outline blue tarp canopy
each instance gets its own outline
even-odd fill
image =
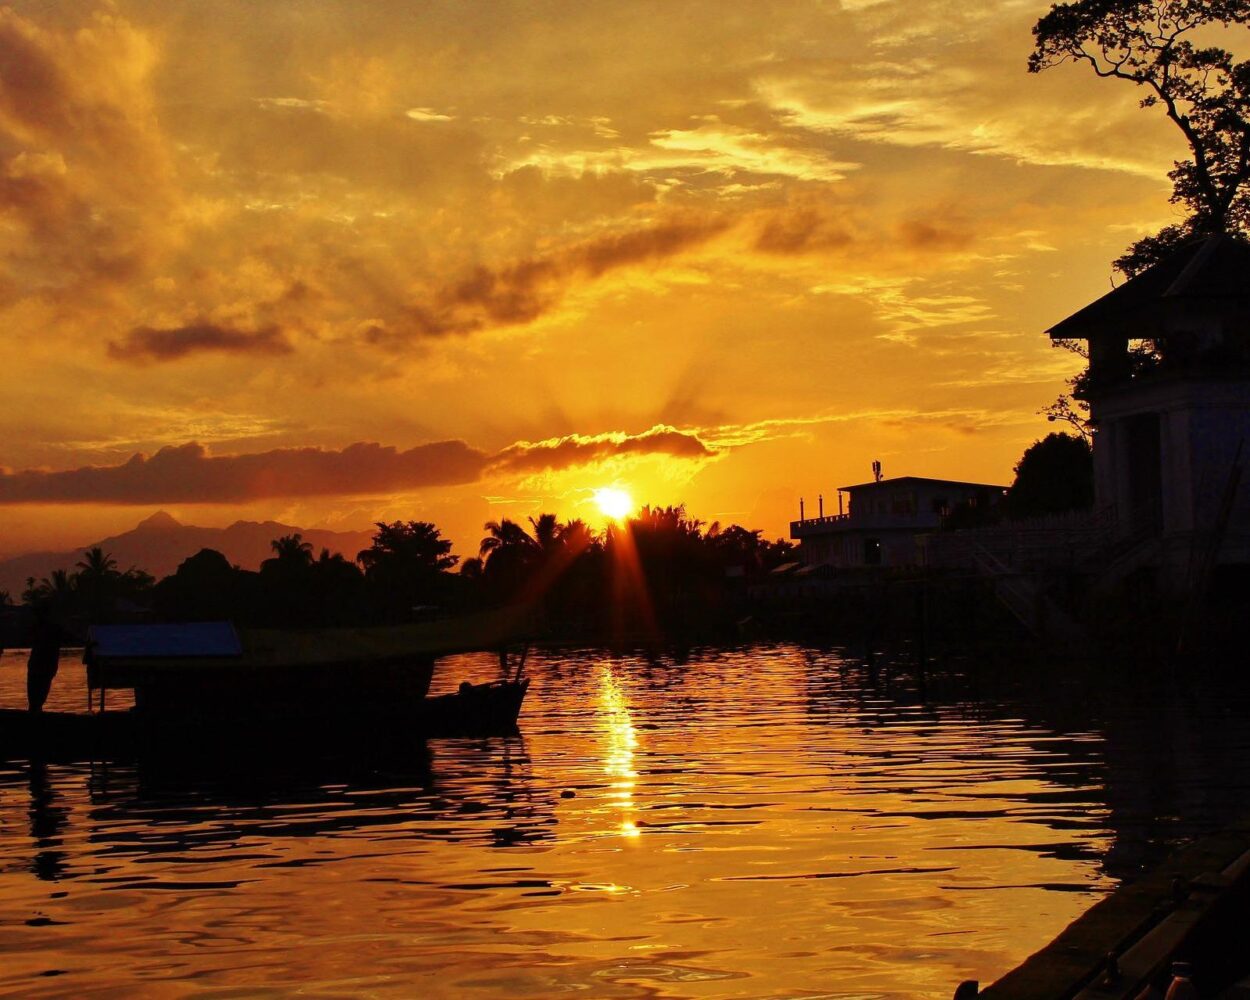
[[[243,650],[239,636],[231,622],[205,622],[201,623],[116,625],[93,625],[89,631],[91,655],[97,659],[121,659],[220,658],[241,657]]]

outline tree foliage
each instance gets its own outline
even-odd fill
[[[357,558],[363,568],[365,581],[370,586],[371,598],[379,607],[388,608],[391,617],[405,617],[415,606],[438,605],[447,591],[449,572],[460,559],[451,553],[452,542],[442,537],[438,528],[431,523],[422,521],[396,522],[389,523],[377,522],[371,547],[360,552]]]
[[[1024,517],[1057,513],[1092,507],[1094,496],[1092,452],[1089,443],[1082,438],[1060,433],[1052,433],[1027,448],[1014,470],[1016,476],[1007,494],[1006,505],[1011,516]]]
[[[142,615],[168,621],[230,620],[242,627],[298,627],[376,624],[409,621],[436,613],[455,614],[491,606],[518,604],[554,629],[576,634],[609,624],[635,630],[657,625],[681,630],[711,620],[737,621],[748,582],[761,580],[778,565],[794,558],[794,545],[739,526],[706,525],[679,506],[645,507],[634,517],[599,534],[578,518],[563,522],[549,512],[531,517],[523,524],[507,519],[486,523],[479,556],[460,562],[436,526],[423,521],[378,523],[371,545],[353,560],[323,549],[318,556],[298,533],[274,539],[258,572],[239,568],[218,551],[203,548],[157,584],[142,570],[119,571],[111,554],[89,549],[73,570],[57,569],[41,580],[29,579],[24,600],[55,612],[59,621],[82,625]]]
[[[1212,30],[1250,24],[1250,0],[1077,0],[1053,5],[1034,27],[1036,46],[1028,61],[1031,73],[1069,62],[1085,63],[1100,77],[1122,79],[1144,89],[1143,108],[1159,107],[1187,140],[1191,158],[1176,161],[1169,177],[1173,184],[1172,202],[1187,209],[1187,219],[1139,241],[1114,263],[1118,270],[1132,277],[1191,237],[1216,233],[1245,234],[1250,224],[1250,61],[1236,61],[1229,50],[1204,43]]]
[[[73,570],[59,568],[37,581],[33,577],[28,579],[22,598],[28,604],[55,612],[60,617],[82,617],[98,622],[110,621],[120,615],[126,605],[138,606],[147,600],[155,581],[151,575],[135,567],[120,571],[114,558],[97,546],[84,551]]]

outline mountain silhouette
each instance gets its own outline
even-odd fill
[[[13,599],[17,600],[29,577],[43,578],[56,569],[71,569],[87,548],[97,546],[113,556],[119,568],[124,570],[132,566],[145,570],[159,579],[174,572],[180,562],[205,547],[221,551],[230,562],[246,569],[257,569],[261,561],[273,555],[269,544],[276,538],[298,532],[318,553],[323,547],[354,561],[357,553],[370,545],[373,530],[341,532],[318,529],[307,529],[274,521],[238,521],[225,528],[209,528],[182,524],[166,512],[160,511],[143,520],[132,530],[61,552],[32,552],[0,561],[0,590],[8,590]]]

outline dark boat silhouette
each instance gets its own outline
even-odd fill
[[[121,753],[148,748],[203,753],[278,742],[285,746],[302,740],[353,744],[431,735],[499,733],[513,731],[530,681],[523,675],[524,653],[513,672],[507,650],[518,642],[517,616],[496,614],[390,627],[292,630],[237,630],[228,622],[93,627],[83,655],[89,691],[87,711],[79,713],[0,709],[0,756],[22,756],[34,751],[61,757]],[[428,694],[437,657],[487,648],[500,653],[501,679],[485,684],[461,684],[456,692],[432,698]],[[123,711],[107,709],[107,692],[120,689],[134,691],[134,708]]]

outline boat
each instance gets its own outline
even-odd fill
[[[514,731],[530,680],[524,676],[524,652],[509,660],[509,643],[516,644],[516,624],[497,615],[390,627],[290,630],[238,630],[229,622],[92,626],[83,656],[87,677],[88,703],[83,713],[0,709],[0,757],[24,756],[29,752],[77,756],[173,747],[198,753],[217,753],[242,745],[253,748],[342,741],[348,748],[362,740],[402,740],[424,735],[485,734]],[[500,653],[501,679],[483,684],[464,683],[452,694],[428,696],[437,656],[490,648]],[[121,689],[134,692],[134,707],[123,711],[107,708],[108,692]]]

